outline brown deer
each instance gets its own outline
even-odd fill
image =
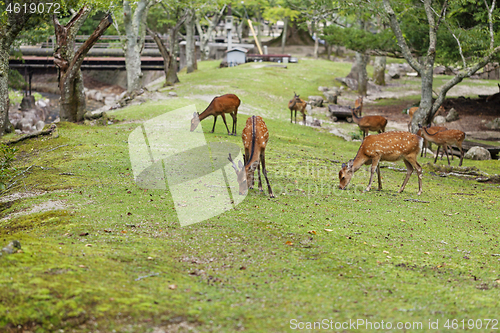
[[[407,169],[406,177],[398,193],[403,191],[414,169],[417,169],[419,189],[418,195],[422,194],[422,169],[417,161],[417,157],[423,145],[423,139],[415,134],[404,132],[387,132],[380,134],[367,136],[363,141],[354,160],[350,160],[347,164],[343,163],[342,168],[339,173],[339,189],[345,189],[349,183],[354,173],[363,165],[371,164],[371,173],[369,183],[365,191],[370,191],[375,170],[377,171],[378,179],[378,190],[382,190],[379,161],[395,161],[403,159]]]
[[[240,105],[240,99],[236,95],[232,94],[227,94],[220,96],[214,98],[206,109],[200,114],[195,112],[191,121],[191,132],[195,130],[201,121],[209,116],[214,116],[214,121],[212,131],[209,133],[213,133],[215,128],[216,122],[219,115],[221,115],[229,135],[236,135],[237,115],[238,108]],[[231,133],[230,133],[226,122],[225,113],[229,113],[233,119],[233,125]]]
[[[291,112],[291,122],[292,124],[293,114],[294,110],[295,112],[295,123],[297,123],[297,111],[299,111],[302,113],[303,119],[304,124],[306,124],[306,109],[307,103],[302,99],[294,92],[294,98],[289,101],[288,106]]]
[[[362,111],[363,104],[362,97],[359,97],[355,102],[355,108],[350,108],[353,116],[353,120],[359,127],[363,132],[363,139],[368,135],[369,131],[376,131],[379,133],[385,132],[385,128],[387,124],[387,120],[385,117],[376,115],[374,116],[369,116],[359,117],[356,113]]]
[[[260,191],[263,191],[260,170],[260,164],[262,164],[262,170],[267,183],[269,194],[271,198],[275,197],[272,191],[267,175],[267,171],[265,165],[265,150],[269,137],[269,133],[266,125],[260,116],[253,116],[247,119],[245,128],[243,129],[242,138],[245,151],[243,165],[240,160],[238,167],[237,167],[230,154],[228,160],[232,163],[237,175],[239,186],[239,194],[242,195],[249,189],[253,189],[254,181],[254,173],[257,168],[259,180],[258,187]]]
[[[441,126],[432,126],[427,129],[430,134],[434,134],[437,132],[441,131],[448,130],[448,128]],[[420,127],[416,134],[421,137],[423,137],[423,133],[422,135],[423,129],[421,128]],[[423,147],[426,148],[431,145],[430,144],[424,137],[424,142]],[[422,149],[421,156],[425,156],[426,157],[426,153],[427,153],[426,149],[424,149]],[[448,149],[447,145],[444,149]],[[424,150],[425,150],[425,155],[424,154]]]
[[[463,131],[452,129],[437,132],[433,134],[430,133],[427,128],[423,127],[419,123],[419,128],[423,129],[422,134],[424,139],[430,142],[435,143],[438,147],[435,158],[434,163],[436,163],[439,152],[440,147],[443,146],[448,160],[448,165],[450,165],[450,161],[448,156],[448,152],[446,146],[456,145],[460,150],[461,155],[460,158],[459,166],[463,165],[462,164],[464,153],[462,146],[464,140],[466,135]]]
[[[486,102],[496,102],[500,101],[500,92],[489,96],[486,98]],[[500,91],[500,84],[497,84],[499,88]]]
[[[412,107],[408,109],[408,114],[410,118],[410,119],[408,123],[408,131],[412,130],[411,129],[411,124],[413,117],[414,113],[420,108],[418,107]],[[444,114],[445,110],[443,106],[444,105],[441,105],[435,114],[436,115]]]

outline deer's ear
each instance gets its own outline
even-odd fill
[[[345,168],[346,166],[346,164],[344,163],[342,163],[342,168]]]
[[[347,163],[348,168],[352,168],[353,166],[353,160],[351,159],[348,163],[348,165]]]

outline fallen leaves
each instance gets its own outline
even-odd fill
[[[324,231],[328,232],[332,232],[334,230],[330,229],[326,229],[325,227]]]
[[[293,245],[293,242],[289,241],[288,240],[285,244],[290,246]]]
[[[425,252],[423,253],[429,255],[431,253],[429,252]]]
[[[307,232],[310,234],[316,235],[318,233],[314,230],[311,230]]]
[[[177,285],[173,284],[169,285],[168,284],[168,288],[172,290],[173,290],[177,289]]]
[[[389,252],[385,250],[382,252],[385,254],[389,254]]]

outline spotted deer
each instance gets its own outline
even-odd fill
[[[295,123],[297,123],[297,111],[299,111],[302,113],[304,125],[306,122],[306,109],[307,103],[302,99],[294,92],[294,97],[289,101],[288,106],[291,112],[291,122],[292,124],[293,114],[294,110],[295,112]]]
[[[433,134],[430,133],[426,127],[422,127],[419,123],[419,128],[423,129],[422,134],[423,138],[430,142],[435,143],[438,147],[435,158],[434,163],[436,163],[440,148],[443,146],[448,160],[448,165],[451,165],[448,155],[448,150],[444,147],[448,146],[455,145],[460,149],[460,159],[459,166],[463,165],[462,164],[464,153],[462,146],[462,144],[466,136],[465,132],[455,129],[451,129],[443,131],[439,131]]]
[[[377,171],[378,181],[378,190],[382,190],[379,161],[395,161],[403,159],[407,169],[406,177],[398,193],[403,191],[414,169],[417,171],[419,188],[417,195],[422,194],[422,169],[417,161],[417,157],[422,148],[423,142],[422,138],[414,134],[407,132],[387,132],[379,134],[367,136],[363,141],[354,160],[350,160],[347,164],[343,163],[342,168],[339,173],[339,189],[345,189],[349,183],[354,173],[363,165],[367,165],[371,164],[371,173],[368,186],[365,191],[370,191],[375,171]]]
[[[353,120],[359,127],[363,132],[363,139],[368,135],[369,131],[376,131],[379,133],[385,132],[385,128],[387,124],[387,120],[385,117],[376,115],[374,116],[367,116],[361,117],[357,115],[357,112],[361,112],[363,105],[363,101],[361,96],[355,102],[355,108],[350,108],[353,118]]]
[[[448,128],[441,126],[432,126],[427,129],[430,134],[433,134],[440,131],[448,130]],[[424,142],[423,147],[426,148],[429,146],[430,148],[430,144],[424,137]],[[416,134],[419,136],[423,137],[423,133],[422,135],[423,129],[421,128],[420,127]],[[426,153],[427,153],[426,149],[424,149],[422,149],[421,156],[425,156],[426,157]],[[447,146],[444,148],[448,150],[448,146]],[[425,150],[425,155],[424,154],[424,150]]]
[[[245,128],[243,130],[242,139],[245,150],[244,159],[244,165],[240,160],[237,167],[230,154],[228,159],[232,164],[236,172],[239,185],[239,194],[242,195],[249,189],[253,189],[254,183],[254,173],[257,168],[258,174],[258,187],[260,191],[263,191],[260,170],[260,164],[262,164],[262,170],[267,183],[269,194],[271,198],[275,197],[272,191],[267,175],[267,171],[265,165],[265,150],[269,137],[269,133],[266,125],[260,116],[253,116],[247,119]]]
[[[220,96],[214,98],[206,109],[200,114],[194,111],[193,117],[191,121],[191,132],[195,130],[201,121],[209,116],[214,116],[214,121],[212,130],[210,133],[214,132],[215,127],[218,116],[221,116],[223,120],[229,135],[236,135],[237,116],[238,108],[240,105],[240,99],[236,95],[232,94],[228,94]],[[229,113],[233,120],[233,125],[230,133],[226,122],[225,113]]]

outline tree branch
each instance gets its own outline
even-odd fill
[[[403,36],[399,23],[393,10],[388,0],[383,0],[383,5],[389,19],[389,23],[396,37],[398,45],[401,49],[402,53],[404,57],[413,69],[415,69],[419,73],[421,73],[422,69],[421,65],[418,62],[413,56]]]

